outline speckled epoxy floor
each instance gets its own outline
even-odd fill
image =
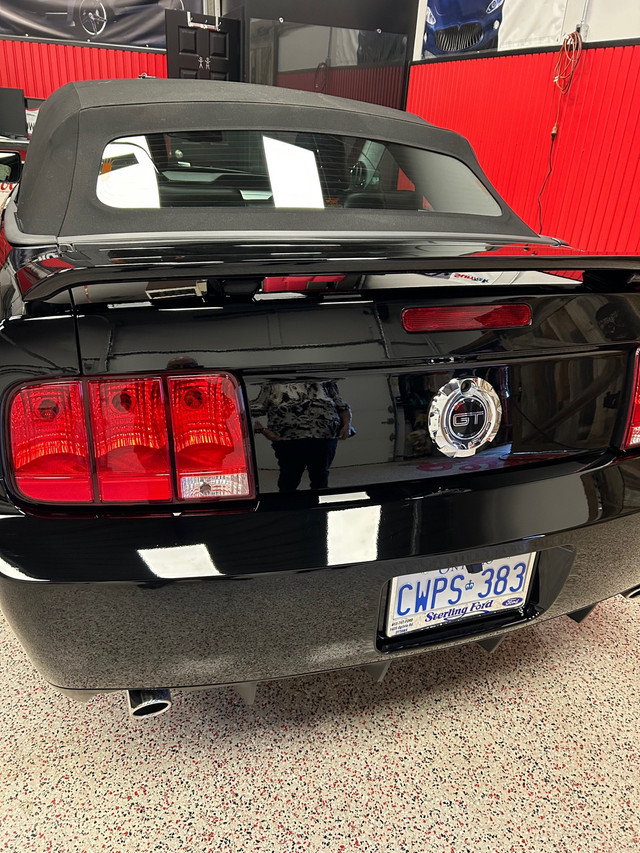
[[[271,683],[260,687],[255,706],[247,708],[231,689],[175,694],[171,713],[143,723],[128,718],[124,694],[97,697],[87,707],[70,702],[42,683],[4,622],[0,620],[0,684],[4,693],[0,718],[0,850],[81,853],[252,851],[364,851],[459,853],[640,851],[640,603],[617,598],[604,603],[580,627],[564,617],[510,636],[491,657],[474,645],[435,653],[396,664],[380,686],[359,670]]]

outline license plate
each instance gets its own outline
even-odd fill
[[[533,572],[535,553],[531,553],[465,566],[459,566],[397,577],[392,580],[386,626],[386,635],[390,637],[440,626],[453,622],[475,618],[521,608],[526,600]]]

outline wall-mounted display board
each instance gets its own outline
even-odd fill
[[[326,0],[320,3],[315,0],[223,0],[221,9],[224,17],[242,20],[244,35],[244,62],[243,77],[244,81],[339,96],[399,108],[403,108],[409,63],[413,55],[419,0]]]

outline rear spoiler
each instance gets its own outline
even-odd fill
[[[623,290],[640,284],[640,256],[616,255],[587,255],[545,238],[524,245],[489,236],[429,233],[399,235],[384,233],[345,238],[344,234],[312,239],[290,234],[272,234],[270,240],[237,235],[233,240],[219,233],[199,241],[199,235],[189,234],[189,241],[182,242],[173,235],[161,242],[116,238],[112,234],[109,241],[68,240],[57,245],[18,249],[20,264],[17,273],[25,302],[43,300],[71,287],[122,281],[146,281],[152,279],[259,279],[269,276],[313,276],[390,273],[541,271],[590,271],[589,282],[594,288]]]

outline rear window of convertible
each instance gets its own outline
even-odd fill
[[[311,132],[224,130],[145,134],[114,139],[104,148],[96,189],[98,200],[113,208],[260,207],[299,209],[361,208],[375,210],[414,211],[501,216],[501,207],[466,164],[447,154],[378,140]]]

